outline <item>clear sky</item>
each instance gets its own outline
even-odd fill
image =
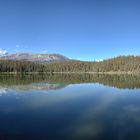
[[[90,60],[103,59],[113,57],[119,55],[126,55],[130,54],[139,55],[140,53],[140,0],[0,0],[0,48],[9,52],[10,53],[22,52],[43,53],[59,53],[72,58],[84,60]]]

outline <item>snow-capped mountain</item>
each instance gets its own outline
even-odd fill
[[[44,62],[59,61],[66,61],[70,59],[62,55],[58,54],[38,54],[24,53],[15,53],[17,54],[12,54],[1,56],[0,57],[1,60],[26,60],[36,62]]]

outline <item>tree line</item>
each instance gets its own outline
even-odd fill
[[[120,56],[118,57],[106,60],[99,62],[92,62],[74,61],[68,61],[53,63],[51,63],[47,65],[47,71],[54,72],[97,72],[95,73],[102,72],[140,72],[140,56]]]
[[[37,72],[52,73],[61,72],[59,73],[68,72],[70,73],[75,72],[94,72],[98,73],[103,72],[135,72],[139,73],[140,71],[140,56],[121,56],[114,58],[105,60],[100,62],[95,62],[97,61],[91,62],[78,61],[70,60],[72,61],[55,62],[47,63],[47,64],[35,62],[25,61],[24,60],[20,61],[2,60],[0,60],[0,72],[13,72],[20,73]]]
[[[8,72],[6,73],[11,72],[21,73],[36,72],[43,72],[45,67],[43,64],[36,63],[28,61],[20,60],[20,61],[4,60],[0,60],[0,72]]]

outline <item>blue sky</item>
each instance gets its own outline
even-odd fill
[[[120,55],[128,55],[130,54],[139,55],[140,53],[140,0],[0,0],[0,48],[9,52],[10,53],[22,52],[43,53],[59,53],[72,58],[84,60],[89,60],[104,59]]]

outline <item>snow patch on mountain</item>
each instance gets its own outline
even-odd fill
[[[62,55],[58,54],[38,54],[24,53],[19,53],[6,55],[7,53],[5,50],[0,57],[1,60],[26,60],[36,62],[42,62],[57,61],[65,61],[70,59]]]

